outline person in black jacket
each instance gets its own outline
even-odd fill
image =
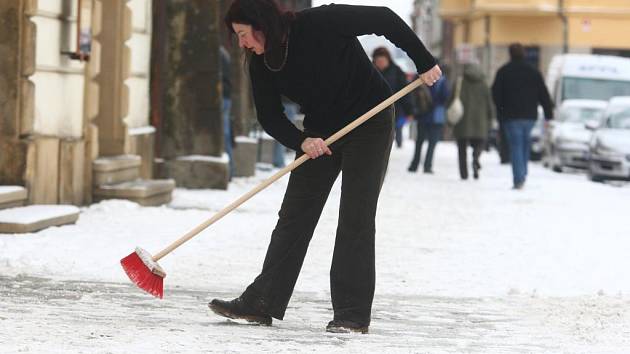
[[[221,45],[220,50],[221,67],[222,95],[222,107],[224,142],[224,148],[229,158],[229,179],[231,180],[235,173],[235,167],[233,159],[233,141],[234,139],[232,130],[231,111],[232,104],[231,97],[231,72],[230,68],[231,64],[231,59],[227,50]]]
[[[384,47],[378,47],[373,51],[372,58],[374,64],[383,76],[389,85],[393,92],[397,92],[406,86],[408,82],[405,74],[399,66],[394,62],[388,49]],[[413,117],[413,111],[409,95],[406,95],[395,103],[395,113],[396,117],[395,130],[395,141],[398,148],[402,147],[403,139],[402,129],[407,121],[410,121]]]
[[[527,166],[529,158],[531,141],[530,134],[537,118],[537,108],[539,104],[543,107],[546,121],[553,118],[553,104],[540,72],[525,61],[525,51],[521,44],[516,43],[509,46],[510,62],[500,68],[497,73],[492,88],[492,92],[498,118],[501,122],[509,145],[513,176],[513,189],[522,189],[524,185],[528,171]]]
[[[225,22],[229,30],[238,37],[240,47],[249,51],[249,68],[258,120],[266,131],[286,146],[309,156],[311,160],[292,171],[276,225],[274,229],[261,272],[240,296],[232,301],[212,300],[209,307],[219,315],[270,325],[273,318],[283,319],[313,233],[329,193],[339,173],[343,172],[338,226],[330,274],[330,283],[334,317],[325,328],[332,332],[367,332],[370,321],[375,282],[375,218],[379,194],[384,178],[393,139],[393,108],[389,107],[329,147],[323,140],[391,95],[391,89],[370,61],[356,36],[375,33],[382,35],[407,52],[419,69],[424,82],[431,85],[440,78],[441,72],[434,59],[412,30],[395,13],[384,7],[336,5],[321,6],[296,13],[282,12],[274,0],[234,0],[226,15]],[[281,99],[282,94],[301,106],[304,113],[304,131],[299,130],[284,116]]]

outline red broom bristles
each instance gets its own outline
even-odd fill
[[[132,282],[134,282],[137,286],[150,294],[159,298],[163,298],[163,277],[157,274],[153,273],[151,269],[146,265],[136,251],[135,251],[121,260],[121,264],[124,270]]]

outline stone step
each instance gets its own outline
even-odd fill
[[[273,163],[273,158],[276,141],[270,136],[264,133],[259,140],[258,151],[258,162],[261,162],[271,164]]]
[[[96,159],[93,163],[93,185],[97,186],[109,184],[115,184],[134,181],[140,177],[140,171],[142,162],[140,156],[134,155],[118,155],[120,156],[104,157]]]
[[[93,185],[97,186],[113,184],[117,184],[125,182],[130,182],[136,180],[140,178],[140,167],[132,167],[123,169],[108,171],[94,171],[93,176]]]
[[[122,170],[132,168],[140,168],[142,162],[140,156],[136,155],[118,155],[120,156],[101,157],[93,161],[93,171],[98,172],[109,172],[118,170]]]
[[[235,177],[252,177],[255,173],[257,159],[258,145],[257,139],[240,136],[235,138],[236,144],[233,151],[234,169]]]
[[[200,155],[188,155],[178,157],[174,160],[165,161],[162,167],[164,175],[174,179],[179,187],[194,189],[227,189],[229,180],[229,157],[224,153],[221,157]]]
[[[53,226],[58,226],[75,223],[79,216],[80,211],[77,207],[69,205],[31,205],[29,206],[12,208],[3,210],[0,210],[0,233],[31,233]]]
[[[26,188],[19,186],[0,186],[0,209],[10,208],[24,205],[28,196]]]
[[[172,192],[175,187],[175,181],[172,179],[164,179],[162,180],[138,180],[109,185],[102,185],[95,188],[93,195],[95,201],[99,201],[107,199],[123,199],[132,201],[144,206],[155,206],[165,204],[171,201]]]

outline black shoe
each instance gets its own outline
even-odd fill
[[[334,320],[329,322],[326,328],[326,331],[332,333],[356,333],[367,334],[368,332],[369,326],[363,326],[357,323],[351,321],[341,320]]]
[[[515,190],[522,190],[524,186],[524,182],[520,182],[522,183],[518,183],[514,185],[512,189]]]
[[[479,178],[479,174],[478,170],[474,170],[473,172],[473,176],[475,180]]]
[[[426,174],[432,174],[434,173],[432,169],[424,169],[423,173],[424,172]]]
[[[231,301],[225,301],[217,299],[213,299],[208,305],[211,310],[218,315],[232,319],[242,319],[248,322],[255,323],[261,325],[270,326],[272,323],[272,317],[254,309],[245,303],[243,299],[239,297]]]
[[[408,173],[409,172],[415,173],[417,171],[417,167],[410,166],[408,169]]]

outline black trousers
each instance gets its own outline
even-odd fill
[[[473,161],[472,165],[476,175],[480,167],[479,159],[485,142],[484,139],[478,139],[472,138],[470,139],[457,139],[459,166],[460,176],[463,180],[468,178],[467,153],[467,147],[470,146],[472,147],[472,155]]]
[[[432,171],[432,165],[435,148],[442,136],[443,132],[443,124],[438,124],[422,122],[417,122],[417,134],[414,155],[409,167],[409,171],[416,171],[421,160],[422,146],[426,139],[428,142],[428,146],[424,162],[424,172]]]
[[[375,219],[378,199],[386,171],[394,135],[393,106],[375,116],[331,146],[333,154],[308,161],[296,169],[291,174],[276,226],[272,234],[262,271],[245,291],[242,296],[248,304],[277,319],[283,318],[304,260],[307,249],[332,186],[341,171],[342,180],[339,218],[330,275],[330,287],[335,319],[349,320],[369,326],[375,283]]]

